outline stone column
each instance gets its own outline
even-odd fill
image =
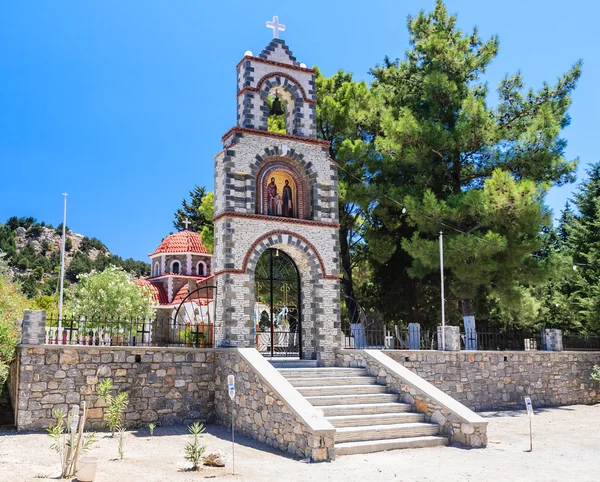
[[[563,347],[562,330],[558,329],[542,329],[542,345],[544,351],[563,351]]]
[[[448,326],[448,324],[445,328],[445,351],[460,351],[460,327],[456,326]],[[437,330],[438,340],[438,349],[442,351],[442,327],[438,325],[438,332]]]
[[[22,333],[21,344],[39,345],[43,345],[45,340],[46,312],[45,310],[25,310],[22,323]]]
[[[409,323],[408,327],[409,331],[409,350],[421,350],[420,341],[420,323]]]

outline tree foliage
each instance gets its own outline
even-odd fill
[[[97,319],[120,320],[147,319],[154,315],[152,304],[152,294],[148,289],[137,286],[132,280],[130,275],[121,268],[110,265],[102,272],[94,271],[88,274],[80,275],[78,284],[75,289],[73,304],[73,310],[77,315]]]
[[[553,85],[545,84],[538,90],[526,90],[521,73],[505,76],[498,88],[499,99],[496,108],[488,106],[488,88],[482,77],[497,54],[499,45],[497,36],[483,41],[476,28],[467,34],[456,27],[456,16],[449,15],[442,1],[438,0],[433,12],[423,12],[408,20],[410,47],[403,61],[385,59],[383,65],[374,67],[372,90],[380,110],[380,124],[375,143],[380,156],[368,164],[370,188],[377,203],[371,214],[371,223],[367,235],[377,282],[382,284],[379,294],[393,293],[412,302],[399,310],[412,321],[421,321],[415,315],[431,303],[430,288],[437,284],[430,274],[434,266],[434,246],[440,230],[453,237],[448,240],[448,283],[455,297],[462,300],[463,315],[471,314],[474,297],[486,298],[491,289],[496,295],[521,293],[520,287],[536,282],[542,265],[534,256],[541,243],[537,235],[548,223],[548,216],[543,207],[543,193],[553,184],[561,185],[573,180],[577,161],[565,159],[566,141],[559,135],[569,122],[570,95],[580,75],[580,62],[576,64]],[[523,264],[510,286],[504,286],[506,268]],[[397,282],[407,270],[414,278]],[[527,229],[525,235],[514,230],[517,226]],[[502,222],[502,212],[510,221]],[[455,255],[460,247],[464,256]],[[435,323],[440,317],[433,312]]]
[[[189,222],[189,230],[196,232],[201,233],[204,227],[212,224],[212,217],[207,217],[202,213],[201,208],[203,199],[207,195],[206,188],[202,186],[195,185],[193,190],[189,191],[189,199],[183,199],[182,201],[181,208],[177,209],[173,223],[174,228],[181,230],[185,229],[185,224],[186,218]]]
[[[0,276],[0,393],[8,376],[10,362],[12,361],[19,338],[18,320],[22,319],[24,310],[28,308],[28,302],[19,291],[16,286]]]

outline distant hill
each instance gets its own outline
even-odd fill
[[[0,224],[0,251],[6,253],[11,275],[21,284],[23,293],[30,298],[38,296],[54,296],[58,291],[60,264],[62,224],[55,228],[49,224],[38,222],[33,218],[10,217],[5,224]],[[77,275],[95,270],[102,270],[111,264],[121,267],[137,277],[147,276],[150,272],[150,264],[129,258],[124,260],[120,257],[112,254],[100,240],[73,233],[67,226],[65,257],[65,283],[77,283]]]

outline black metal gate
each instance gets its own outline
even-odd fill
[[[214,326],[216,310],[216,296],[217,290],[215,285],[201,286],[194,289],[190,287],[187,296],[182,300],[169,323],[169,334],[168,332],[169,345],[184,346],[200,348],[210,348],[214,346]]]
[[[256,348],[263,354],[267,356],[302,356],[300,285],[299,272],[293,260],[281,250],[274,248],[266,250],[259,260],[255,272],[255,306]]]

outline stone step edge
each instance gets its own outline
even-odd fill
[[[425,422],[409,422],[407,423],[365,426],[338,427],[336,430],[338,433],[355,432],[371,432],[386,431],[396,429],[400,430],[405,429],[431,428],[436,427],[439,431],[439,425]]]
[[[348,410],[352,408],[381,408],[395,406],[401,406],[406,408],[412,411],[413,409],[412,405],[407,403],[399,402],[383,402],[379,403],[371,403],[345,404],[327,405],[319,406],[318,408],[319,410],[330,409],[341,409]],[[411,413],[416,413],[414,412],[408,412]]]
[[[344,377],[290,377],[286,379],[291,382],[294,381],[317,381],[315,380],[324,381],[333,380],[337,381],[345,379]],[[376,378],[367,375],[365,376],[358,375],[354,376],[349,376],[345,378],[357,378],[366,379],[363,381],[369,380],[373,380]]]
[[[388,418],[392,417],[409,418],[417,416],[424,419],[424,414],[416,412],[400,412],[398,413],[382,413],[374,414],[352,415],[344,415],[326,416],[325,418],[330,421],[344,421],[354,419],[358,421],[363,420],[369,420],[381,418]]]
[[[340,398],[345,399],[352,398],[356,398],[361,399],[359,398],[367,399],[371,397],[378,396],[389,398],[391,397],[398,398],[398,394],[384,393],[374,393],[372,394],[360,394],[340,395],[336,395],[306,396],[305,398],[309,401],[313,399],[333,399]]]
[[[333,386],[329,385],[317,386],[308,386],[296,387],[299,391],[303,390],[307,390],[312,391],[310,390],[329,389],[334,389],[338,390],[345,389],[343,390],[350,389],[355,390],[364,389],[368,388],[369,389],[377,388],[379,390],[386,389],[385,385],[371,384],[365,385],[345,385]]]
[[[335,443],[336,455],[345,455],[353,449],[365,449],[373,452],[407,448],[424,448],[449,445],[448,437],[432,435],[426,435],[428,436],[408,437],[404,438],[361,441],[344,442]],[[367,453],[363,451],[357,450],[355,454]]]

